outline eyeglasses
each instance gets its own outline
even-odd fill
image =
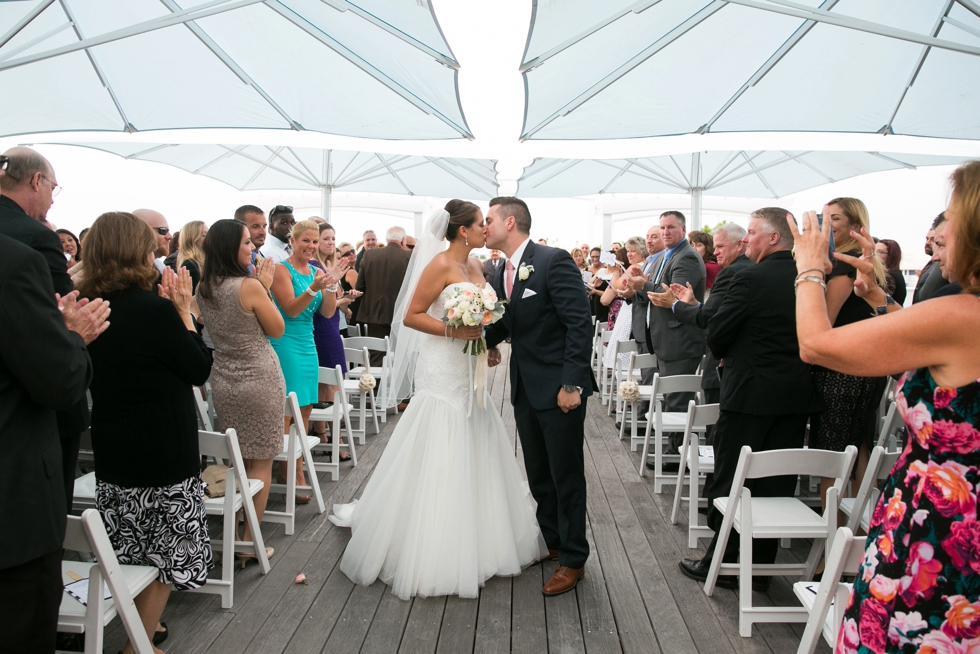
[[[46,177],[45,178],[42,174],[41,178],[48,182],[52,187],[52,197],[56,197],[61,192],[62,188],[53,181]]]
[[[0,171],[6,171],[8,167],[9,161],[9,157],[0,155]]]
[[[169,233],[170,232],[169,227],[151,227],[151,229],[160,235],[165,235]]]
[[[341,258],[345,258],[353,255],[355,253],[352,251],[349,251],[342,253],[339,255]]]
[[[415,244],[407,244],[406,247],[410,250],[414,250],[415,246]]]

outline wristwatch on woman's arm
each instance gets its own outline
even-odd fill
[[[878,316],[887,314],[889,305],[897,305],[897,302],[889,295],[885,294],[885,305],[879,305],[875,307],[875,312]]]

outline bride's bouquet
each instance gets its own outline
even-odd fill
[[[446,301],[444,307],[444,321],[449,327],[489,325],[499,320],[503,315],[506,302],[499,300],[492,288],[463,288],[457,287]],[[462,350],[476,356],[486,351],[485,341],[482,337],[474,341],[467,341]]]

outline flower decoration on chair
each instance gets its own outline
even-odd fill
[[[639,386],[637,382],[633,380],[633,371],[631,364],[627,379],[620,383],[618,391],[619,395],[625,402],[632,403],[636,402],[639,398]]]
[[[376,386],[376,380],[373,375],[368,372],[364,372],[359,379],[359,391],[368,391],[374,389]]]

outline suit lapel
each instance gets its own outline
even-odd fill
[[[515,271],[515,280],[513,290],[513,298],[510,299],[512,305],[522,297],[526,282],[520,279],[520,265],[532,266],[535,243],[529,241],[519,262]]]

